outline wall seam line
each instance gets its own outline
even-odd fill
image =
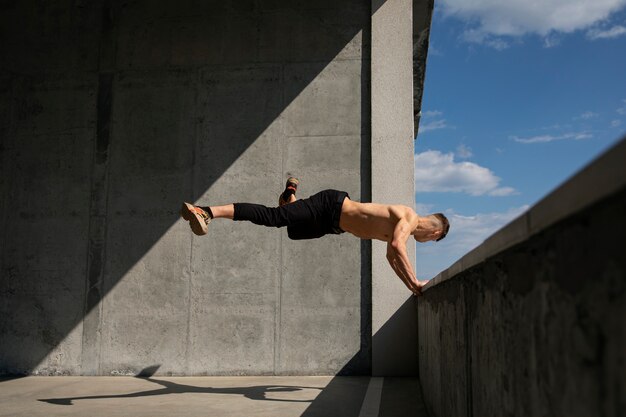
[[[279,266],[278,281],[275,285],[275,304],[274,349],[273,375],[279,374],[278,369],[280,365],[280,349],[282,316],[282,296],[283,268],[283,234],[282,230],[279,234]],[[285,165],[284,161],[285,155],[286,138],[283,129],[284,125],[281,123],[281,160],[281,167],[280,172],[281,180],[284,171]],[[285,69],[283,64],[280,68],[281,102],[281,107],[284,108],[285,98]]]
[[[187,308],[186,331],[185,360],[185,367],[188,375],[192,374],[189,355],[189,347],[191,344],[191,308],[192,298],[193,270],[193,254],[194,234],[190,233],[190,239],[189,243],[190,247],[188,271],[187,290]],[[190,192],[191,202],[195,203],[196,199],[195,194],[195,178],[196,158],[198,143],[198,114],[194,112],[194,133],[191,160],[190,179]],[[198,92],[201,82],[201,71],[197,69],[195,78],[194,99],[194,108],[197,112],[198,106]]]

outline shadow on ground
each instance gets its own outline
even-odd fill
[[[249,399],[254,400],[274,401],[283,402],[310,402],[313,400],[302,400],[290,399],[268,398],[266,394],[271,393],[290,392],[294,392],[308,389],[319,390],[319,387],[290,386],[276,385],[267,385],[247,387],[236,387],[224,388],[202,387],[191,385],[178,384],[170,381],[141,377],[140,379],[161,385],[164,388],[123,394],[100,395],[92,396],[42,399],[38,401],[59,405],[73,405],[73,401],[80,400],[114,399],[144,397],[174,394],[192,393],[215,394],[230,394],[241,395]]]
[[[123,394],[114,394],[70,397],[39,399],[38,401],[59,405],[73,405],[73,401],[82,400],[111,399],[132,398],[176,394],[191,393],[214,394],[230,394],[241,395],[249,399],[254,400],[276,401],[283,402],[310,402],[313,400],[306,400],[269,398],[265,395],[269,393],[292,392],[296,392],[306,389],[319,390],[322,388],[316,387],[277,385],[264,385],[248,387],[235,387],[223,388],[205,387],[175,383],[171,381],[150,378],[158,371],[159,365],[154,365],[141,370],[136,377],[136,378],[154,383],[163,386],[163,388]]]

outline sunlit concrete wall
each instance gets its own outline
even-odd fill
[[[372,107],[372,198],[376,203],[414,205],[414,158],[413,89],[406,87],[412,85],[413,69],[413,14],[406,12],[412,9],[412,0],[373,0],[372,31],[372,89],[371,93]],[[393,272],[386,258],[387,242],[373,241],[372,249],[372,332],[383,334],[382,328],[386,327],[386,337],[374,337],[372,345],[372,373],[377,376],[394,375],[414,375],[418,372],[415,354],[417,329],[415,316],[410,309],[400,309],[407,300],[412,298],[411,294]],[[415,254],[415,242],[410,238],[407,242],[407,253]],[[414,256],[409,256],[410,261],[414,263]]]
[[[626,412],[626,231],[626,170],[626,138],[520,217],[495,234],[429,283],[418,303],[419,341],[419,372],[425,401],[431,416],[623,416]]]
[[[414,170],[414,139],[419,123],[433,4],[433,0],[372,0],[371,47],[371,134],[372,200],[378,203],[399,204],[413,207],[415,203]],[[417,320],[414,313],[415,299],[402,282],[393,272],[386,258],[386,242],[374,241],[372,247],[372,376],[416,376],[418,371],[417,358],[414,353],[417,349]],[[406,242],[408,254],[415,254],[415,240],[410,239]],[[414,264],[414,256],[408,256]]]
[[[224,221],[212,222],[208,236],[196,238],[177,214],[182,201],[215,204],[245,201],[274,205],[288,175],[300,177],[302,198],[325,188],[343,189],[355,200],[370,199],[369,78],[370,2],[356,0],[308,1],[63,1],[55,2],[3,2],[0,20],[3,35],[0,47],[0,205],[0,374],[133,374],[148,366],[159,365],[157,374],[299,374],[370,373],[371,328],[370,247],[346,235],[305,242],[288,241],[286,231]]]

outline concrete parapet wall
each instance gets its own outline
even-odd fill
[[[539,203],[430,282],[418,302],[419,369],[425,402],[432,416],[622,416],[626,411],[626,218],[626,174],[623,163],[626,159],[626,139],[618,144]]]

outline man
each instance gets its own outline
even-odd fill
[[[256,224],[272,227],[287,227],[289,238],[294,240],[318,238],[327,234],[338,234],[347,232],[361,239],[375,239],[387,242],[387,258],[393,270],[409,289],[416,295],[420,295],[422,286],[426,283],[417,280],[406,250],[406,242],[411,235],[417,242],[438,241],[445,237],[449,229],[449,222],[443,214],[437,213],[425,216],[419,216],[408,206],[356,202],[351,200],[346,192],[334,190],[324,190],[306,199],[297,200],[295,195],[299,181],[292,177],[287,180],[286,189],[279,197],[279,206],[274,208],[248,203],[237,203],[220,206],[200,207],[184,202],[180,215],[190,223],[191,230],[197,235],[204,235],[211,220],[217,218],[225,218],[237,221],[250,221]]]

